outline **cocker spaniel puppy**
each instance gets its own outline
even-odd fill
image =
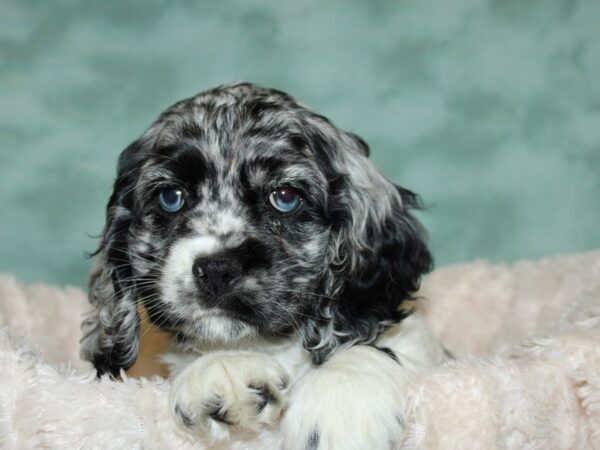
[[[419,206],[418,196],[386,179],[370,162],[368,145],[356,135],[338,129],[326,118],[310,110],[285,93],[242,82],[218,87],[168,107],[143,135],[124,150],[119,159],[117,179],[107,209],[106,223],[90,282],[90,300],[95,310],[83,323],[82,355],[101,373],[117,374],[133,364],[138,353],[140,322],[138,307],[142,305],[153,324],[171,333],[175,341],[168,358],[172,371],[170,406],[180,425],[206,438],[218,439],[277,426],[280,420],[285,449],[341,448],[372,449],[394,447],[403,430],[403,382],[422,367],[440,363],[445,356],[419,314],[410,314],[405,305],[432,264],[422,228],[410,211]]]

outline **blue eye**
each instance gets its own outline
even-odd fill
[[[300,204],[302,199],[300,195],[297,190],[291,187],[287,186],[283,186],[275,189],[269,196],[269,200],[272,206],[279,211],[283,213],[288,213],[296,209]]]
[[[183,206],[184,202],[183,193],[180,189],[174,188],[168,188],[160,191],[159,196],[159,202],[162,209],[168,212],[172,213],[178,211]]]

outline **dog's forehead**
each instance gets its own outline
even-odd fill
[[[298,115],[305,109],[284,93],[242,84],[203,93],[175,105],[163,113],[158,123],[158,137],[155,143],[157,153],[165,158],[202,159],[203,164],[212,167],[220,182],[246,176],[259,177],[277,169],[292,179],[313,176],[318,169],[313,152],[305,139]]]
[[[201,104],[211,102],[218,105],[229,105],[249,103],[275,104],[292,109],[298,108],[302,108],[301,104],[287,93],[275,89],[262,87],[251,83],[243,82],[237,83],[224,84],[213,89],[202,92],[191,98],[194,103]]]
[[[299,133],[297,117],[308,110],[294,99],[288,95],[282,92],[245,83],[224,85],[179,102],[163,112],[159,120],[165,128],[193,135],[201,131],[208,135],[216,134],[221,138],[225,138],[232,134],[252,134],[258,137],[265,136],[272,138],[284,133]]]

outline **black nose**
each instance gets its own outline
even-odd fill
[[[210,293],[215,297],[222,295],[230,291],[234,280],[240,276],[242,271],[241,264],[236,259],[228,257],[204,257],[197,258],[193,265],[192,270],[197,283],[201,288]]]

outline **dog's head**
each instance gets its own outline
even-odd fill
[[[316,364],[321,362],[342,343],[373,341],[382,330],[403,318],[399,305],[417,289],[421,275],[431,268],[431,257],[424,240],[422,227],[410,213],[418,204],[417,196],[386,179],[368,160],[369,148],[358,136],[336,128],[330,121],[306,108],[284,93],[243,83],[222,86],[173,105],[137,140],[121,153],[113,193],[108,204],[106,222],[90,284],[90,300],[97,310],[84,323],[83,355],[101,372],[115,373],[134,364],[138,349],[139,319],[136,304],[142,302],[152,323],[191,343],[228,342],[260,336],[273,338],[298,333]]]

